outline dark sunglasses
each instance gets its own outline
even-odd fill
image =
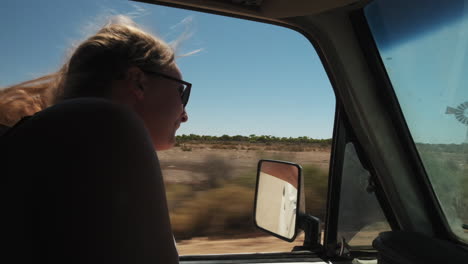
[[[181,85],[178,87],[179,95],[180,93],[182,103],[184,107],[187,105],[189,98],[192,84],[165,74],[157,72],[149,71],[144,70],[143,72],[149,74],[165,78],[179,83]]]

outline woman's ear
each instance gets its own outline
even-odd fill
[[[136,89],[132,89],[132,92],[135,97],[139,100],[143,100],[144,96],[144,91],[139,87],[143,87],[141,85],[137,85],[137,88]]]
[[[144,85],[143,87],[144,79],[144,75],[143,71],[139,68],[135,66],[132,66],[127,70],[126,75],[126,79],[127,83],[132,95],[134,95],[136,99],[141,100],[144,98]]]
[[[131,66],[126,70],[125,75],[126,80],[133,81],[140,81],[143,77],[144,73],[143,72],[140,68],[135,66]]]

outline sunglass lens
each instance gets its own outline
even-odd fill
[[[181,96],[182,102],[185,108],[186,104],[187,105],[189,98],[190,94],[190,90],[192,90],[188,87],[186,87],[183,92]]]

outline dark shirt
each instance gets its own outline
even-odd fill
[[[7,132],[10,127],[6,126],[7,125],[0,124],[0,136],[1,136],[5,133]]]
[[[4,251],[19,263],[161,263],[177,263],[177,255],[170,226],[164,187],[158,159],[143,123],[133,112],[123,106],[96,99],[73,99],[53,106],[19,122],[0,138],[0,173],[2,180],[2,215],[3,225],[2,238],[8,245]]]

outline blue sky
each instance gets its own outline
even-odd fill
[[[2,2],[0,13],[2,40],[0,44],[0,87],[33,78],[54,71],[64,62],[71,47],[98,29],[111,15],[124,14],[132,16],[137,23],[169,42],[186,33],[192,36],[180,46],[179,54],[200,50],[197,54],[177,59],[185,80],[193,83],[192,95],[188,107],[189,121],[179,129],[179,134],[236,135],[308,136],[315,138],[331,138],[335,103],[335,97],[321,63],[312,46],[302,35],[289,29],[255,22],[122,0],[42,1],[7,0]],[[468,19],[461,13],[458,19],[452,18],[437,22],[435,29],[426,28],[423,35],[398,43],[402,14],[394,13],[395,19],[386,22],[374,20],[382,29],[377,35],[383,50],[382,56],[416,142],[437,143],[459,143],[465,140],[467,127],[457,122],[453,116],[444,114],[447,106],[454,107],[468,100],[468,52]],[[405,14],[410,17],[415,14]]]
[[[182,42],[179,54],[202,50],[194,55],[179,58],[178,62],[185,80],[193,83],[192,95],[188,105],[189,121],[180,128],[178,134],[233,135],[248,135],[252,134],[294,137],[307,136],[314,138],[331,138],[335,106],[335,97],[322,65],[312,45],[300,34],[289,29],[265,24],[190,11],[120,0],[50,1],[18,1],[9,0],[3,1],[0,12],[2,39],[0,43],[0,87],[33,78],[56,70],[64,61],[71,46],[97,30],[110,15],[125,14],[132,16],[137,23],[168,41],[173,41],[186,32],[192,37]]]

